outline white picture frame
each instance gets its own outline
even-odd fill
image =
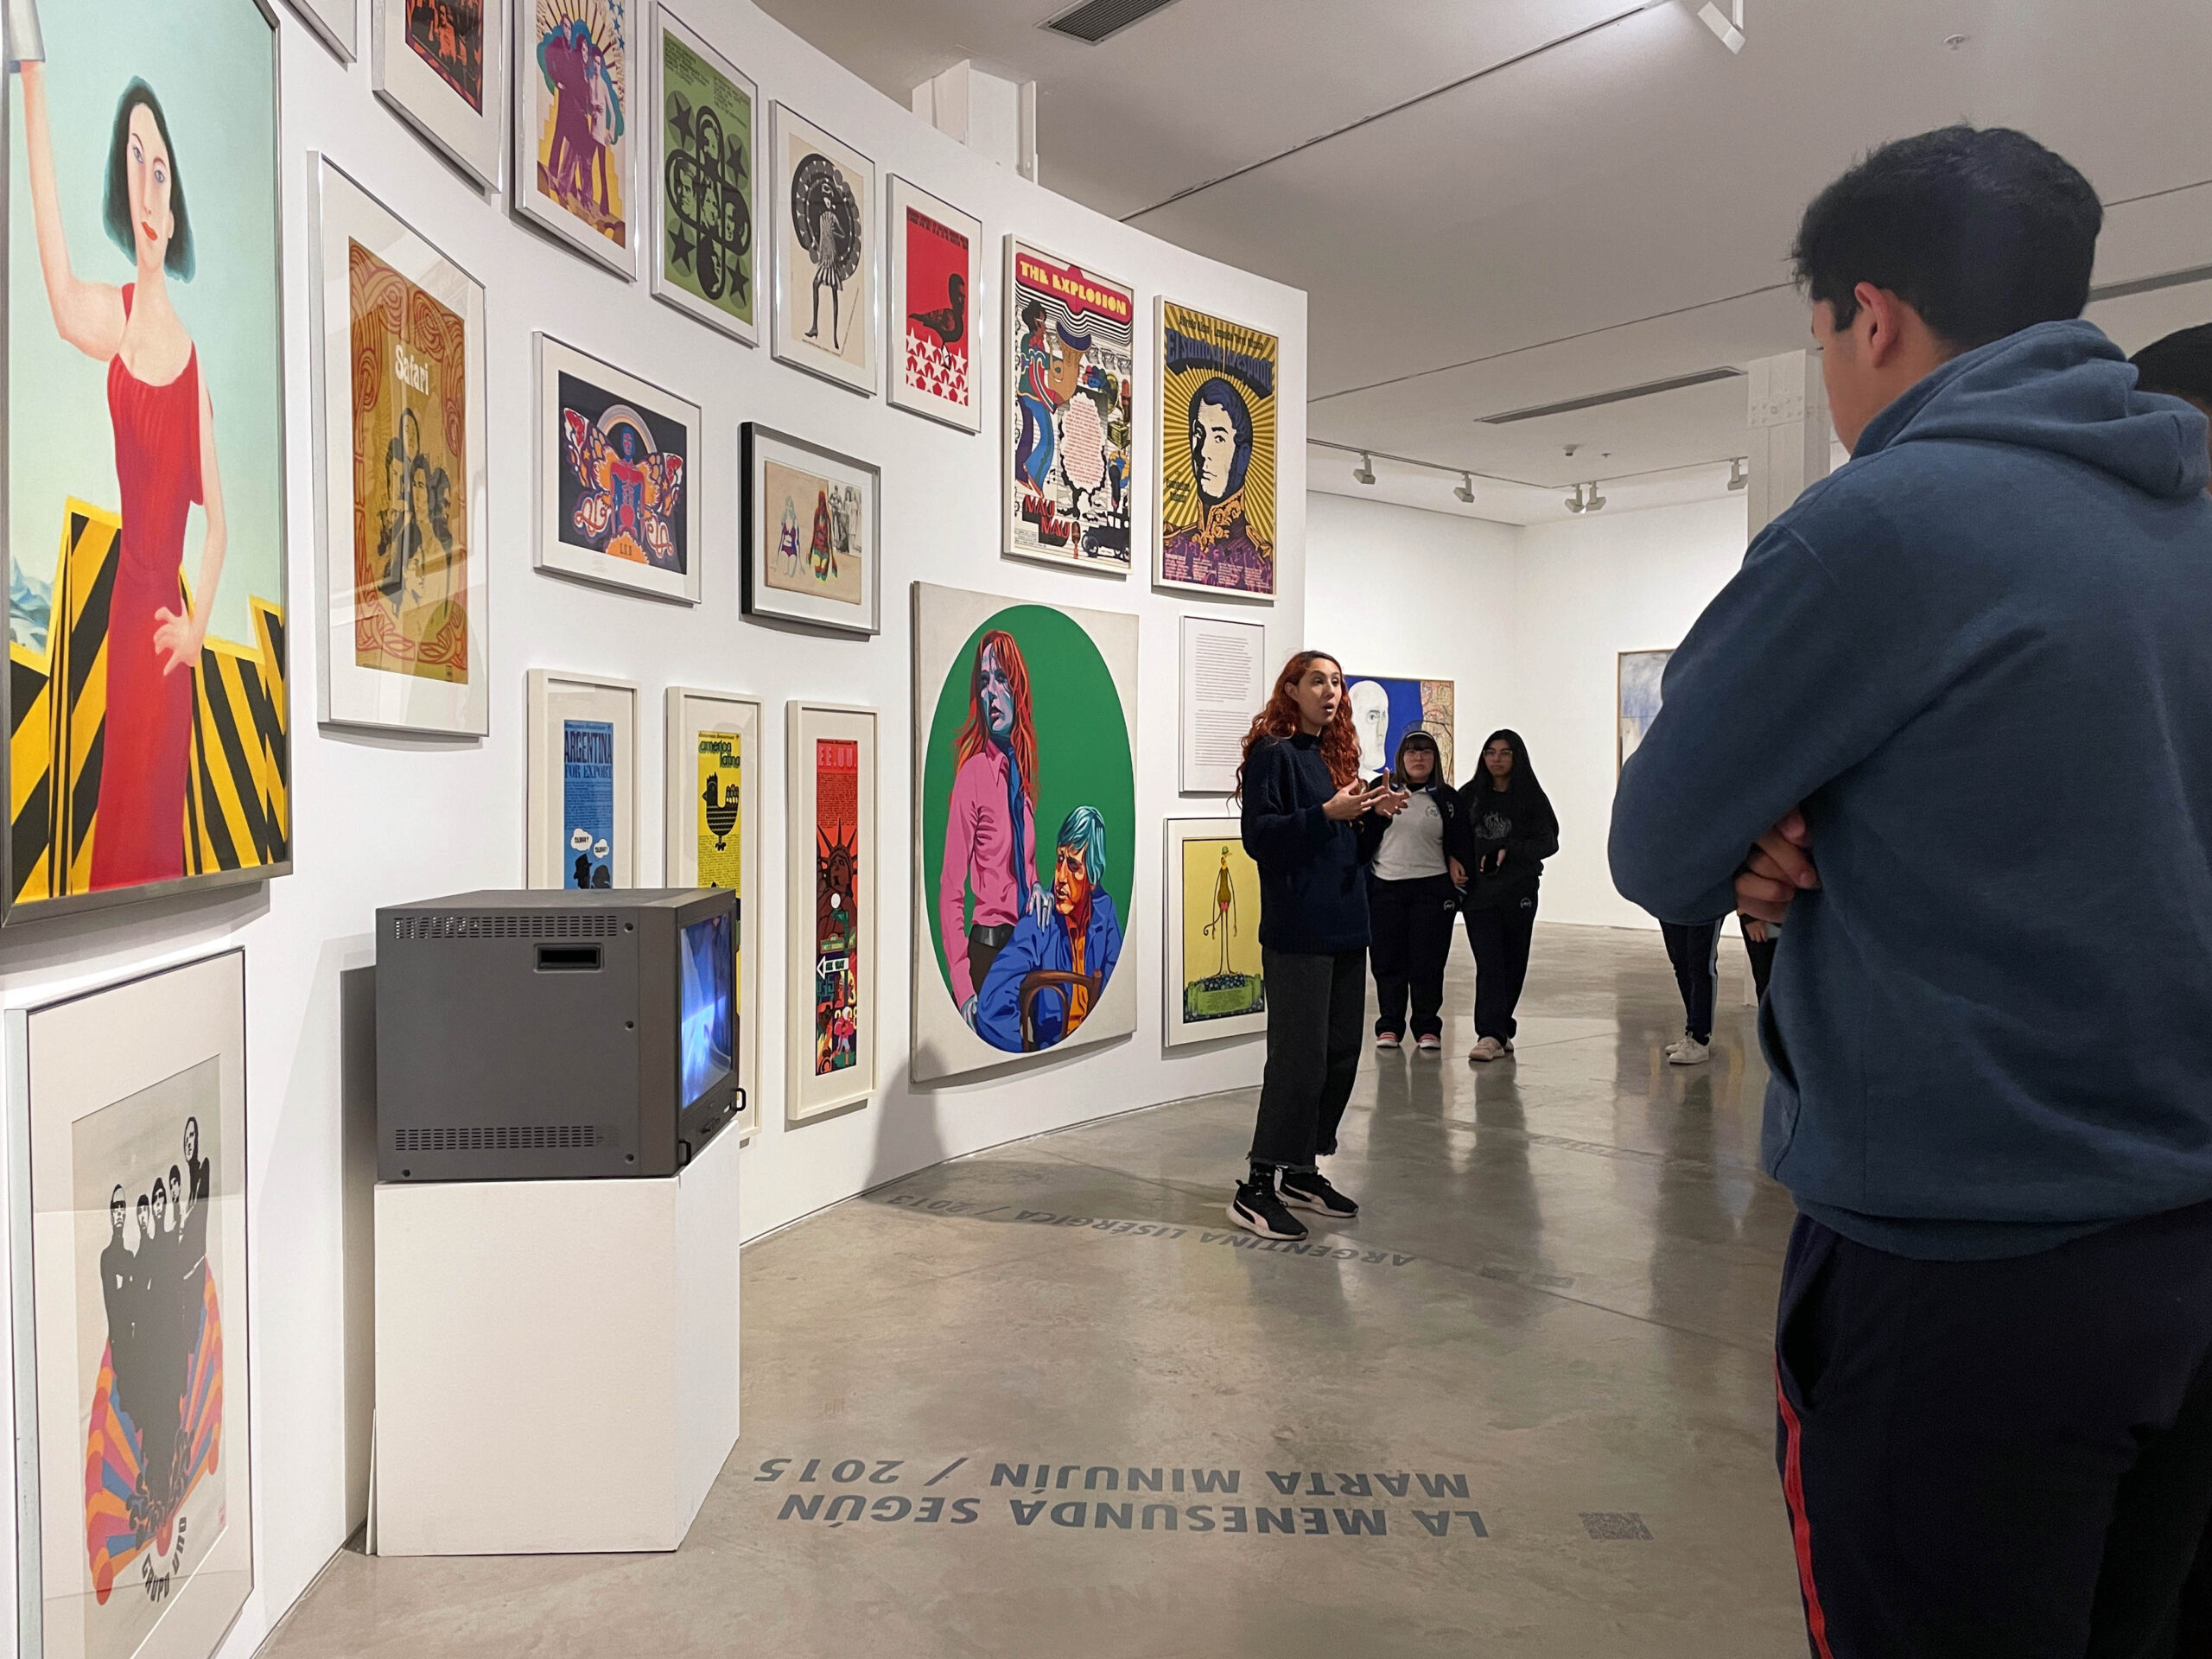
[[[372,78],[376,95],[482,188],[495,192],[502,187],[505,114],[509,105],[507,55],[512,35],[510,7],[518,0],[481,0],[480,56],[473,69],[450,77],[434,64],[433,57],[410,42],[410,16],[416,0],[373,0]]]
[[[767,250],[760,232],[760,134],[762,126],[758,85],[663,4],[656,9],[651,69],[650,138],[646,145],[652,225],[651,291],[658,298],[747,346],[758,345]],[[745,196],[741,222],[750,263],[747,290],[749,317],[740,317],[683,285],[670,271],[671,156],[669,141],[675,117],[666,81],[669,46],[673,42],[696,57],[709,73],[721,78],[748,101],[741,170]],[[700,178],[695,188],[700,194],[696,213],[703,224],[714,217],[727,181]],[[690,172],[698,173],[716,147],[702,143],[690,156]],[[696,105],[686,111],[687,119],[697,113]]]
[[[526,882],[533,890],[574,887],[580,859],[594,873],[589,886],[626,889],[640,886],[637,854],[637,789],[639,690],[634,683],[532,669],[527,674],[527,743]],[[567,737],[607,741],[607,753],[567,753]],[[596,879],[603,866],[608,879]]]
[[[293,9],[341,62],[351,64],[356,59],[359,24],[359,0],[290,0]]]
[[[618,41],[595,42],[607,80],[620,73],[624,129],[605,148],[613,164],[603,169],[594,158],[583,162],[586,188],[620,184],[621,239],[540,184],[538,137],[556,121],[561,93],[548,83],[548,72],[539,67],[538,0],[512,0],[514,69],[509,82],[512,103],[510,127],[513,149],[509,176],[513,212],[555,239],[629,282],[638,280],[640,247],[651,218],[637,193],[638,116],[645,103],[638,95],[650,79],[640,46],[652,39],[651,0],[604,0],[604,16],[613,22]],[[572,57],[579,73],[585,73],[580,57]]]
[[[887,191],[886,397],[893,405],[972,435],[982,431],[982,387],[991,367],[979,326],[988,314],[989,260],[981,221],[895,174],[889,175]],[[909,213],[919,215],[924,233],[937,235],[947,242],[949,273],[961,286],[910,294],[912,246],[908,227]],[[954,385],[964,385],[965,403],[938,389]],[[944,331],[948,321],[958,326],[960,336],[948,343]],[[923,310],[934,299],[942,304]]]
[[[880,632],[882,553],[880,469],[874,465],[749,421],[741,428],[742,497],[741,607],[745,614],[868,636]],[[859,593],[849,601],[806,575],[817,512],[825,523],[845,524],[856,510],[863,518],[858,537],[847,537],[860,543]],[[798,482],[820,486],[811,512],[790,499],[789,488]],[[797,506],[787,549],[783,508]],[[829,507],[832,490],[840,505]]]
[[[760,849],[765,830],[759,807],[759,783],[765,764],[762,704],[757,698],[674,685],[665,691],[665,884],[671,888],[726,885],[702,874],[701,853],[714,828],[701,819],[708,803],[697,780],[710,758],[703,740],[722,736],[734,741],[739,767],[738,813],[731,832],[737,835],[738,1078],[743,1101],[734,1123],[741,1136],[754,1134],[760,1122],[760,1046],[765,1033],[760,1020],[760,988],[768,961],[760,946],[765,895],[760,880]],[[727,806],[726,796],[712,805]]]
[[[784,1122],[789,1128],[868,1105],[876,1089],[881,1007],[878,1000],[880,921],[887,889],[887,862],[877,828],[878,710],[856,705],[795,699],[786,704],[787,846],[786,1082]],[[858,861],[860,903],[854,910],[851,949],[860,958],[850,985],[850,1005],[855,1008],[851,1065],[826,1070],[818,1064],[817,989],[819,986],[817,855],[819,825],[817,743],[852,743],[858,747],[856,804],[853,823]]]
[[[881,232],[877,169],[873,161],[778,101],[771,110],[771,160],[760,174],[768,183],[772,270],[771,351],[777,360],[840,385],[866,397],[876,392],[876,345],[882,336],[879,238]],[[798,173],[817,161],[823,182],[816,195],[834,223],[856,236],[860,251],[857,264],[840,283],[816,282],[821,230],[801,232],[791,205]],[[820,299],[827,292],[835,350],[817,343],[822,321]],[[804,317],[798,309],[802,291],[810,305]],[[847,263],[840,257],[826,268],[839,270]]]
[[[535,334],[537,416],[536,427],[537,506],[533,552],[536,569],[652,599],[696,605],[702,600],[703,551],[698,537],[698,462],[703,446],[700,406],[542,333]],[[572,488],[579,499],[593,491],[590,482],[574,470],[566,418],[575,412],[607,443],[644,435],[650,460],[662,460],[677,447],[675,513],[658,515],[666,529],[680,538],[680,569],[651,563],[650,501],[640,505],[628,524],[617,513],[599,533],[608,546],[594,547],[566,502]],[[622,557],[609,550],[620,537],[640,550],[639,558]]]
[[[1263,969],[1258,938],[1260,901],[1257,864],[1243,850],[1241,819],[1225,817],[1166,819],[1162,880],[1163,987],[1163,1046],[1172,1047],[1263,1033],[1267,1027]],[[1193,899],[1186,851],[1194,846],[1213,855],[1218,848],[1229,850],[1213,876],[1229,876],[1229,904]],[[1213,971],[1192,980],[1191,969],[1205,965],[1190,959],[1188,906],[1214,911],[1208,944],[1218,951]],[[1256,997],[1258,1005],[1246,1012],[1230,1012],[1227,1007]]]
[[[315,469],[318,549],[315,594],[322,635],[318,658],[319,717],[326,723],[462,736],[489,734],[489,709],[487,385],[485,289],[469,273],[387,209],[325,155],[309,157],[317,191],[320,228],[313,242]],[[363,647],[360,552],[356,547],[358,493],[364,488],[357,455],[353,249],[357,246],[404,283],[400,295],[424,298],[463,321],[464,450],[458,515],[448,505],[444,518],[448,539],[458,517],[465,556],[462,615],[466,645],[460,680],[376,664],[390,652]],[[412,356],[404,365],[394,357],[391,378],[429,382],[429,368]],[[435,527],[417,540],[435,546]]]

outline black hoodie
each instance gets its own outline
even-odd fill
[[[1516,903],[1535,892],[1540,883],[1542,861],[1559,851],[1559,827],[1555,814],[1531,766],[1525,746],[1516,732],[1503,728],[1491,734],[1478,751],[1472,775],[1459,791],[1459,812],[1449,830],[1458,839],[1446,846],[1467,870],[1470,878],[1461,908],[1478,911]],[[1507,791],[1497,791],[1480,754],[1501,738],[1514,750],[1515,763]],[[1502,849],[1506,855],[1502,868],[1483,868]]]

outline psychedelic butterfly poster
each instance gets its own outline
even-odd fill
[[[786,1122],[800,1122],[865,1102],[874,1091],[877,1020],[875,962],[880,881],[875,816],[876,717],[873,710],[794,701],[787,709],[790,887]]]
[[[518,211],[574,248],[632,279],[638,267],[632,167],[637,62],[633,27],[638,0],[518,0],[520,9],[513,112],[518,162],[512,181]]]
[[[1005,550],[1010,554],[1127,572],[1131,558],[1135,296],[1129,286],[1007,237],[1007,422],[1005,492]]]
[[[757,91],[753,82],[664,9],[658,11],[658,161],[652,180],[658,226],[652,276],[654,295],[749,345],[756,343],[754,205],[754,159],[757,149]]]
[[[1159,302],[1160,426],[1156,440],[1160,469],[1158,582],[1166,586],[1269,597],[1275,593],[1276,397],[1281,344],[1276,336],[1161,299]]]
[[[975,377],[982,228],[979,221],[894,175],[889,181],[892,240],[889,400],[896,405],[973,433],[981,430],[980,391]]]
[[[696,604],[702,590],[694,531],[698,484],[692,470],[702,417],[697,406],[540,334],[537,338],[539,385],[537,567],[653,597]]]

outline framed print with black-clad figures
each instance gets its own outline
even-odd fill
[[[674,686],[665,693],[666,784],[664,885],[672,887],[715,887],[730,888],[737,896],[734,938],[738,1021],[734,1041],[741,1107],[734,1121],[741,1134],[751,1135],[759,1127],[760,984],[766,963],[758,946],[761,911],[759,849],[764,836],[757,804],[763,759],[760,703],[755,699]]]
[[[101,0],[99,4],[13,0],[8,145],[5,504],[9,557],[8,784],[11,817],[1,893],[14,919],[282,875],[291,868],[287,503],[276,14],[257,0]]]
[[[653,295],[748,346],[758,343],[755,188],[760,120],[756,84],[663,6],[656,12],[652,137],[646,152],[654,221],[651,281]]]
[[[876,466],[748,422],[742,427],[743,496],[742,603],[745,613],[868,635],[880,631],[880,474]]]
[[[542,334],[537,336],[538,411],[537,432],[537,510],[535,559],[537,568],[658,599],[695,604],[702,598],[701,553],[696,538],[697,465],[702,416],[698,406]]]
[[[636,826],[639,692],[634,683],[531,670],[527,677],[526,880],[530,888],[626,889],[638,886]]]
[[[245,953],[235,950],[8,1015],[10,1236],[16,1360],[18,1654],[38,1659],[210,1659],[254,1590],[255,1487],[250,1420]]]
[[[769,169],[774,260],[771,352],[779,360],[869,396],[875,391],[875,345],[880,334],[878,175],[873,162],[779,102],[772,109],[772,156]]]
[[[876,812],[878,717],[874,709],[795,699],[787,704],[787,1073],[784,1122],[793,1126],[867,1103],[876,1087],[878,945],[883,886]]]
[[[895,175],[888,181],[889,231],[887,399],[895,405],[973,434],[981,431],[980,343],[976,336],[982,312],[985,270],[980,222]]]
[[[482,187],[495,190],[501,187],[511,7],[533,0],[373,0],[372,71],[376,94],[443,155]]]

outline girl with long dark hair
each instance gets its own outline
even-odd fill
[[[1357,773],[1359,752],[1338,662],[1326,653],[1302,651],[1287,660],[1246,737],[1236,787],[1242,802],[1242,842],[1259,868],[1262,906],[1259,931],[1268,1000],[1267,1058],[1248,1178],[1237,1186],[1228,1210],[1236,1224],[1268,1238],[1302,1238],[1306,1231],[1288,1205],[1339,1218],[1356,1217],[1359,1207],[1320,1175],[1315,1160],[1336,1150],[1336,1135],[1355,1077],[1361,1044],[1370,928],[1365,874],[1388,822],[1408,805],[1408,794],[1381,780],[1366,786]]]
[[[1502,728],[1486,739],[1474,776],[1460,789],[1457,853],[1468,877],[1461,908],[1478,969],[1474,1014],[1477,1038],[1468,1058],[1486,1063],[1511,1052],[1517,1026],[1514,1014],[1526,977],[1543,861],[1558,852],[1559,823],[1517,733]]]
[[[1409,796],[1409,804],[1389,823],[1370,868],[1370,960],[1379,1007],[1375,1028],[1377,1048],[1397,1048],[1406,1035],[1408,996],[1411,1002],[1411,1033],[1420,1053],[1440,1052],[1443,985],[1463,868],[1446,849],[1457,847],[1458,797],[1443,777],[1440,753],[1432,734],[1415,728],[1403,735],[1394,760],[1391,780]]]

